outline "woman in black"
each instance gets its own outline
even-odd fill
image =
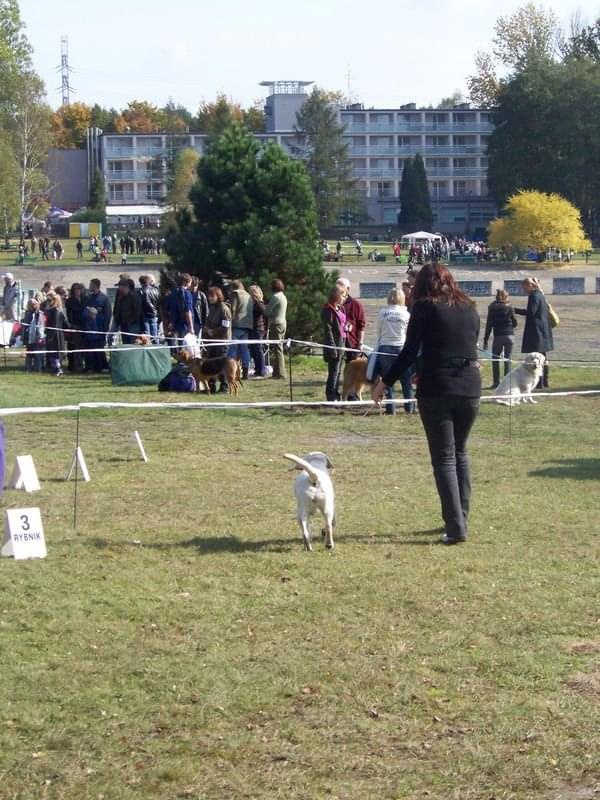
[[[546,356],[546,360],[543,370],[543,376],[539,383],[544,387],[549,387],[549,368],[547,358],[547,353],[553,349],[553,336],[549,318],[548,305],[544,295],[540,288],[538,281],[533,276],[523,279],[522,286],[528,297],[527,309],[515,309],[515,313],[525,316],[525,322],[521,352],[525,353],[538,352]]]
[[[470,472],[466,447],[469,434],[478,413],[481,390],[480,366],[477,360],[477,345],[480,323],[474,303],[460,289],[447,267],[435,262],[423,267],[417,275],[413,292],[413,303],[404,348],[385,375],[372,389],[373,400],[378,404],[389,387],[416,361],[418,379],[417,390],[418,408],[427,437],[436,485],[440,499],[445,528],[442,543],[455,544],[466,540],[471,490]]]
[[[504,290],[498,290],[496,294],[496,300],[489,305],[483,343],[483,348],[487,349],[490,334],[493,330],[493,337],[492,350],[493,358],[492,362],[493,382],[492,388],[496,388],[500,382],[500,359],[504,357],[504,376],[510,371],[510,359],[514,343],[514,329],[518,326],[513,307],[509,303],[509,294]]]

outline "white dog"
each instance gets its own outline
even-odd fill
[[[287,453],[283,456],[294,462],[302,472],[296,478],[294,484],[294,490],[297,502],[297,516],[304,542],[305,549],[311,551],[310,517],[318,511],[322,512],[325,522],[325,527],[323,531],[325,538],[325,546],[329,549],[333,549],[334,545],[333,536],[333,528],[335,524],[335,502],[333,485],[328,470],[334,468],[327,455],[321,452],[310,452],[301,458],[295,455]]]
[[[504,395],[507,399],[496,399],[497,403],[511,406],[523,402],[537,403],[532,396],[532,392],[538,383],[543,373],[543,368],[545,361],[545,356],[537,351],[525,355],[523,362],[508,373],[494,391],[494,395]]]

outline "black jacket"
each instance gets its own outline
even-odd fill
[[[140,288],[138,291],[142,301],[142,313],[144,318],[154,318],[158,317],[158,312],[159,292],[156,286],[147,285]]]
[[[444,302],[435,303],[421,300],[413,304],[404,348],[383,378],[385,385],[392,386],[402,373],[416,361],[418,378],[417,397],[437,397],[452,396],[479,397],[481,393],[480,367],[477,358],[477,341],[481,322],[476,310],[471,304],[450,305]]]
[[[321,319],[323,326],[324,339],[323,344],[328,346],[323,348],[323,359],[327,362],[336,361],[342,358],[344,351],[336,348],[343,348],[345,344],[345,333],[341,329],[340,320],[333,306],[326,304],[321,311]]]
[[[515,313],[526,316],[521,353],[528,353],[535,352],[546,353],[553,350],[553,336],[549,319],[547,302],[543,293],[539,290],[536,290],[529,295],[527,309],[515,309]]]
[[[484,336],[484,346],[486,346],[491,332],[493,331],[494,337],[507,336],[512,336],[517,325],[514,309],[511,305],[497,301],[493,301],[489,306]]]

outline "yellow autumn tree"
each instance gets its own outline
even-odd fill
[[[521,190],[510,197],[504,208],[504,216],[491,221],[488,230],[488,240],[491,247],[502,248],[511,245],[519,249],[532,248],[543,251],[553,248],[580,251],[591,249],[591,243],[586,237],[581,222],[580,213],[574,205],[558,194],[549,194],[532,190]]]

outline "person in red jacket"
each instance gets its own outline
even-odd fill
[[[346,351],[345,358],[345,363],[348,363],[358,357],[363,347],[366,324],[366,320],[364,308],[361,303],[350,295],[350,282],[345,278],[340,278],[336,283],[344,292],[343,309],[346,316],[346,346],[351,349]],[[353,395],[349,395],[348,400],[357,400],[359,396]]]

